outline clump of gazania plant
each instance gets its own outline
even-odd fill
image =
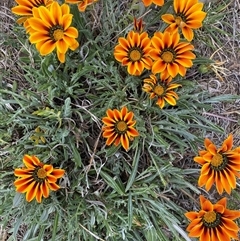
[[[200,28],[205,17],[206,17],[206,13],[202,11],[203,7],[203,3],[202,3],[197,0],[192,1],[186,0],[174,0],[173,2],[174,14],[166,14],[162,15],[162,20],[169,24],[169,25],[166,30],[166,31],[175,32],[179,30],[181,30],[181,31],[183,35],[188,41],[192,41],[194,34],[192,29],[196,29]]]
[[[199,151],[199,156],[195,157],[194,161],[198,163],[202,166],[200,176],[198,182],[199,187],[205,186],[205,187],[208,192],[214,183],[215,183],[218,193],[222,194],[224,190],[229,194],[231,193],[231,189],[236,189],[236,177],[240,178],[240,156],[239,147],[232,149],[233,145],[233,136],[231,133],[226,140],[225,140],[220,148],[217,148],[211,140],[207,138],[205,139],[204,144],[206,149]]]
[[[193,211],[185,213],[185,216],[191,221],[187,228],[190,237],[200,237],[199,241],[229,241],[233,238],[238,240],[238,235],[239,228],[237,224],[232,220],[234,220],[240,217],[240,211],[227,209],[227,199],[223,198],[215,204],[213,204],[203,196],[201,194],[200,198],[200,202],[201,210],[198,212]]]
[[[102,118],[102,122],[104,123],[103,130],[103,138],[107,138],[106,143],[107,145],[111,145],[112,143],[116,146],[118,146],[121,142],[121,144],[126,151],[129,149],[129,140],[133,140],[133,137],[140,136],[138,132],[134,127],[137,121],[133,120],[134,114],[134,113],[128,110],[126,106],[124,106],[120,111],[116,109],[113,110],[109,109],[106,111],[107,116]]]
[[[172,79],[172,77],[166,77],[168,78],[161,77],[159,80],[155,75],[151,75],[147,78],[143,80],[144,84],[142,90],[150,94],[150,99],[157,98],[157,102],[156,103],[161,109],[165,106],[165,102],[173,106],[175,106],[177,102],[175,101],[179,98],[178,97],[177,93],[172,90],[179,87],[182,85],[175,83],[171,83]]]
[[[29,32],[30,36],[29,39],[32,44],[36,44],[36,47],[40,54],[44,56],[49,54],[56,49],[57,55],[60,62],[63,63],[65,62],[65,55],[69,48],[74,51],[79,45],[76,39],[78,36],[78,30],[70,25],[71,25],[73,15],[70,13],[70,9],[68,5],[64,4],[60,6],[58,2],[53,2],[49,8],[42,6],[38,8],[34,8],[33,17],[29,18],[28,22],[30,26],[30,30]]]
[[[37,202],[41,203],[42,199],[42,195],[45,198],[49,197],[49,190],[57,191],[61,187],[56,184],[57,180],[63,176],[65,172],[63,169],[55,169],[52,165],[41,163],[37,156],[24,155],[23,160],[25,167],[21,168],[16,168],[13,174],[19,178],[13,183],[16,187],[16,191],[22,193],[26,193],[26,200],[29,202],[36,198]]]

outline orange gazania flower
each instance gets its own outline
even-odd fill
[[[170,14],[166,14],[162,15],[162,20],[171,25],[167,28],[167,31],[174,32],[179,30],[177,29],[181,29],[182,32],[184,37],[189,41],[193,40],[194,34],[192,29],[197,29],[201,27],[202,26],[202,22],[204,19],[206,15],[206,13],[202,11],[203,7],[203,3],[202,3],[197,0],[174,0],[173,4],[174,8],[174,15]]]
[[[240,178],[240,156],[239,147],[232,150],[233,142],[233,137],[231,133],[223,143],[221,147],[217,149],[215,145],[207,137],[204,142],[206,150],[199,151],[199,156],[195,157],[194,161],[202,165],[201,172],[198,182],[198,185],[201,187],[205,185],[207,192],[212,186],[215,182],[218,193],[222,194],[224,189],[229,195],[232,189],[236,188],[236,177]]]
[[[120,111],[116,109],[113,110],[109,109],[106,111],[107,116],[102,118],[103,123],[105,124],[103,127],[103,138],[107,138],[106,145],[110,145],[113,143],[117,146],[121,143],[123,147],[126,151],[129,149],[129,138],[130,140],[134,139],[132,137],[140,136],[139,135],[138,131],[134,128],[135,123],[137,122],[133,120],[134,115],[132,111],[128,111],[127,107],[124,106]]]
[[[22,193],[26,193],[26,200],[29,202],[33,200],[36,197],[37,202],[41,203],[42,199],[42,196],[46,198],[49,196],[49,189],[55,191],[61,188],[56,184],[57,180],[63,176],[65,171],[62,169],[54,169],[52,165],[43,164],[36,156],[24,155],[23,162],[26,167],[14,169],[14,175],[19,178],[13,183],[16,187],[16,191]]]
[[[196,56],[192,52],[194,46],[189,43],[185,42],[180,42],[180,35],[176,31],[173,35],[169,32],[165,31],[166,32],[156,32],[152,38],[151,42],[153,47],[150,53],[150,57],[155,60],[152,66],[152,70],[153,74],[160,73],[164,76],[170,76],[174,78],[178,74],[184,77],[186,73],[186,69],[193,65],[192,61]]]
[[[15,14],[21,16],[17,21],[18,24],[20,24],[24,23],[24,26],[27,30],[29,26],[27,19],[33,16],[32,8],[37,7],[44,6],[48,7],[52,4],[53,0],[15,0],[17,4],[19,5],[14,7],[10,10]]]
[[[148,93],[150,94],[150,99],[157,97],[157,102],[156,104],[162,109],[165,105],[165,101],[171,105],[173,106],[176,105],[176,99],[178,99],[178,95],[172,90],[174,89],[181,86],[180,84],[172,83],[171,84],[172,77],[167,77],[169,78],[163,79],[163,78],[158,80],[156,76],[154,75],[150,75],[149,78],[142,80],[144,81],[143,90]]]
[[[188,212],[184,215],[192,222],[188,225],[187,230],[189,233],[189,237],[200,237],[199,241],[229,241],[233,238],[238,240],[238,236],[237,236],[239,229],[238,225],[232,220],[234,220],[240,217],[240,211],[227,209],[227,199],[223,198],[216,203],[217,204],[212,204],[209,200],[205,199],[201,194],[200,199],[201,210],[198,212]]]
[[[78,8],[80,12],[84,12],[85,11],[87,6],[99,0],[65,0],[66,3],[74,4],[78,4]]]
[[[65,63],[65,55],[68,49],[75,50],[79,45],[76,39],[78,36],[78,32],[76,28],[70,26],[71,24],[73,15],[70,13],[70,9],[68,5],[64,4],[60,6],[57,2],[53,2],[49,9],[41,5],[39,8],[34,8],[33,13],[33,17],[28,19],[29,25],[31,26],[30,35],[29,39],[32,44],[36,44],[36,47],[40,54],[44,56],[52,52],[56,48],[58,58],[61,63]]]
[[[123,66],[127,66],[127,70],[129,74],[134,75],[139,75],[143,72],[144,68],[149,69],[151,68],[152,62],[151,58],[149,57],[149,53],[151,50],[151,41],[146,32],[139,33],[137,32],[132,31],[128,33],[127,38],[120,37],[118,40],[119,44],[115,47],[114,51],[114,55],[116,60],[122,63]]]
[[[164,0],[142,0],[145,7],[146,6],[147,7],[151,5],[152,3],[158,6],[162,6],[164,4]]]

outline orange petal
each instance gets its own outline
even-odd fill
[[[73,27],[69,27],[65,32],[64,30],[64,35],[65,35],[71,38],[77,38],[78,36],[78,30],[77,29]]]
[[[30,202],[36,197],[37,190],[38,192],[39,186],[41,184],[34,182],[33,182],[29,188],[29,189],[26,194],[26,199],[29,203]]]
[[[164,98],[164,100],[166,100],[170,105],[175,106],[177,102],[176,103],[176,99],[171,96],[167,96],[167,94]]]
[[[57,54],[58,60],[62,63],[66,62],[65,61],[65,53],[62,53],[57,50]]]
[[[47,55],[52,52],[55,48],[56,47],[56,43],[54,41],[50,40],[49,40],[45,42],[41,45],[41,46],[39,50],[41,55]]]
[[[53,166],[51,165],[44,164],[43,169],[48,173],[46,174],[50,174],[53,170]]]
[[[64,169],[54,169],[51,174],[52,175],[57,178],[60,178],[64,175],[65,171]]]
[[[27,189],[26,198],[27,201],[30,202],[33,200],[36,195],[38,186],[39,184],[36,182],[32,182],[28,187]]]
[[[59,187],[56,183],[48,183],[49,188],[54,191],[58,190],[59,188],[60,190],[60,185]]]
[[[175,75],[177,75],[179,71],[179,67],[178,64],[174,63],[168,63],[167,65],[167,69],[171,77],[173,77],[173,78],[177,76]]]
[[[41,32],[45,34],[49,34],[49,29],[44,23],[41,19],[37,18],[29,18],[28,21],[29,24],[34,31],[36,31]]]
[[[163,14],[161,17],[163,21],[169,24],[174,23],[175,23],[175,19],[173,15],[171,14]]]
[[[58,52],[64,54],[67,52],[68,48],[68,46],[66,42],[62,39],[60,41],[59,39],[56,43],[56,47]]]
[[[33,175],[30,173],[32,170],[33,169],[15,169],[14,171],[14,175],[20,177],[26,177],[24,178],[29,177]]]
[[[121,36],[118,40],[120,44],[121,45],[117,45],[117,46],[122,47],[127,53],[129,51],[130,45],[128,41],[126,41],[128,40],[122,37]]]
[[[45,179],[44,181],[41,185],[40,187],[44,197],[47,198],[49,195],[49,189],[47,183],[47,182]]]
[[[193,30],[187,26],[186,26],[182,28],[182,32],[184,37],[189,41],[192,41],[193,37],[194,37]]]
[[[73,15],[71,14],[67,14],[63,15],[63,16],[61,20],[61,26],[62,26],[64,31],[68,31],[69,28],[72,22]],[[70,28],[75,28],[73,27],[72,27]]]
[[[152,0],[142,0],[145,7],[147,7],[151,5],[152,4]]]
[[[233,145],[233,136],[234,135],[230,134],[227,139],[223,142],[222,146],[219,151],[225,152],[231,150],[231,149]]]
[[[152,66],[152,70],[153,74],[160,73],[164,71],[166,69],[167,65],[165,62],[160,59],[156,61],[155,61]]]
[[[188,219],[192,221],[193,220],[198,218],[198,212],[191,211],[193,212],[188,212],[184,214]]]
[[[106,141],[106,145],[110,145],[114,142],[118,135],[116,132],[116,134],[114,133],[111,137],[110,135]]]
[[[129,127],[127,133],[128,136],[130,137],[131,136],[135,136],[133,137],[139,136],[139,134],[137,130],[132,127]]]
[[[197,225],[190,230],[189,237],[198,237],[202,235],[200,234],[202,234],[204,229],[203,224],[204,223],[201,223]]]
[[[123,134],[122,136],[121,134],[121,140],[120,140],[123,147],[126,151],[129,149],[129,140],[127,134]]]
[[[54,24],[56,25],[60,25],[61,27],[62,21],[61,23],[62,14],[62,10],[58,2],[53,2],[50,7],[50,13],[51,13],[54,20]]]
[[[38,43],[37,42],[50,40],[50,39],[49,35],[41,32],[34,32],[30,35],[29,40],[32,44]]]
[[[41,203],[42,199],[42,192],[40,186],[38,186],[36,194],[36,199],[38,203]]]
[[[23,162],[27,168],[34,169],[35,167],[39,165],[40,161],[39,160],[36,156],[24,155],[23,160]]]
[[[47,8],[46,7],[42,7],[37,10],[39,10],[38,12],[41,19],[44,23],[44,25],[48,27],[50,29],[53,25],[54,27],[54,20],[51,14]]]
[[[216,172],[215,179],[216,187],[219,194],[222,194],[224,189],[223,190],[223,186],[220,178],[218,172]]]
[[[14,184],[16,187],[16,191],[21,192],[19,193],[23,193],[27,192],[28,189],[30,184],[33,182],[36,182],[32,179],[34,178],[23,178],[16,180],[14,183]]]

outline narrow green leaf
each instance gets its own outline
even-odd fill
[[[128,199],[128,227],[130,231],[131,229],[133,216],[133,212],[132,199],[132,194],[130,191]]]
[[[141,150],[140,152],[140,148],[138,148],[139,146],[136,149],[135,154],[133,160],[133,168],[129,178],[128,181],[125,191],[126,192],[130,189],[135,179],[138,167],[139,160]]]
[[[57,230],[58,224],[59,214],[56,210],[55,220],[54,221],[52,235],[52,241],[55,241]]]
[[[113,178],[103,171],[101,171],[100,174],[104,180],[105,180],[107,184],[113,188],[118,194],[122,195],[126,194],[124,192],[124,190],[122,190],[122,189]]]

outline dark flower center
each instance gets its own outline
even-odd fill
[[[172,49],[165,49],[161,52],[160,56],[164,62],[169,63],[170,63],[174,62],[176,55],[175,51]]]
[[[221,222],[221,214],[214,211],[210,211],[205,213],[202,220],[204,225],[205,226],[209,228],[214,228],[218,226]]]
[[[33,177],[35,181],[40,182],[40,183],[44,181],[47,176],[47,172],[41,167],[37,167],[34,171],[33,173]]]
[[[128,128],[127,123],[126,122],[121,120],[122,121],[118,121],[115,125],[115,131],[120,134],[122,134],[126,133],[126,132]]]
[[[188,18],[184,15],[186,14],[181,13],[177,13],[175,19],[175,21],[177,24],[180,23],[178,24],[182,23],[186,23],[187,19]]]
[[[143,54],[141,49],[136,47],[131,49],[130,48],[128,55],[129,59],[133,62],[139,61],[142,57],[142,53]]]
[[[56,26],[51,27],[49,31],[50,38],[54,41],[57,41],[62,39],[64,35],[64,31],[62,26],[58,25],[54,25]]]
[[[156,85],[153,90],[153,91],[156,95],[161,96],[163,95],[165,91],[164,87],[160,85]]]
[[[222,154],[218,153],[216,154],[212,157],[211,164],[211,168],[217,171],[221,171],[221,170],[225,169],[226,166],[228,162],[228,160],[226,156]]]

